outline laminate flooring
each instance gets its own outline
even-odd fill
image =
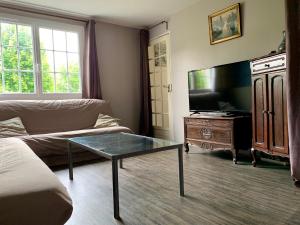
[[[69,181],[67,169],[55,170],[56,175],[67,188],[73,200],[74,211],[67,225],[108,225],[115,224],[138,225],[150,225],[154,224],[165,225],[184,225],[188,224],[197,225],[280,225],[288,224],[293,225],[300,224],[300,188],[295,187],[290,176],[289,167],[275,163],[262,161],[258,163],[257,168],[252,168],[251,159],[248,153],[243,156],[236,166],[232,162],[232,157],[229,151],[208,152],[192,148],[189,154],[184,153],[185,197],[180,197],[179,192],[177,151],[173,150],[131,158],[124,160],[124,169],[119,169],[120,216],[122,220],[118,221],[113,218],[112,183],[111,170],[111,161],[91,163],[74,167],[74,181]]]

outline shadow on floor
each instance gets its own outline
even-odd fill
[[[261,153],[257,153],[257,163],[256,167],[261,168],[277,169],[284,170],[290,170],[290,167],[288,159],[277,157],[268,156],[268,155]],[[196,154],[201,154],[207,156],[216,158],[220,158],[224,160],[232,161],[232,154],[231,150],[221,150],[211,151],[195,148],[190,149],[192,150],[187,154],[191,155]],[[250,150],[240,150],[238,154],[238,160],[237,165],[248,165],[252,166],[252,161],[253,159]]]

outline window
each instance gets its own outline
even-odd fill
[[[42,77],[42,87],[44,93],[80,93],[80,75],[79,71],[78,34],[70,32],[67,32],[56,30],[41,28],[39,30],[40,46],[40,50]]]
[[[26,19],[19,23],[16,19],[12,20],[2,19],[0,14],[0,99],[6,98],[11,99],[50,99],[69,97],[81,97],[81,72],[82,58],[80,54],[83,34],[83,26],[69,25],[47,21]]]
[[[3,23],[3,21],[0,25],[1,33],[1,48],[0,55],[1,53],[0,63],[1,67],[0,80],[0,93],[35,93],[35,82],[33,60],[33,47],[32,30],[31,26],[27,26],[18,24]]]

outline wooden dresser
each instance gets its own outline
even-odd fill
[[[253,143],[252,151],[253,160],[252,165],[256,167],[256,151],[261,151],[271,155],[275,155],[285,157],[289,157],[288,140],[287,106],[286,91],[286,56],[285,52],[280,54],[270,55],[255,59],[251,61],[252,85],[252,111]]]
[[[190,151],[189,150],[189,144],[195,145],[203,149],[214,150],[231,150],[233,155],[233,162],[237,164],[237,156],[240,149],[251,149],[251,117],[249,116],[218,117],[214,116],[196,116],[190,116],[184,118],[184,128],[185,142],[186,152]]]

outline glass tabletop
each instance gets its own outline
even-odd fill
[[[167,140],[136,135],[134,134],[124,133],[120,132],[122,133],[117,133],[97,135],[71,138],[67,140],[73,144],[78,145],[86,149],[108,158],[124,158],[132,156],[144,154],[152,152],[160,151],[177,148],[183,145],[182,144],[175,142]]]

